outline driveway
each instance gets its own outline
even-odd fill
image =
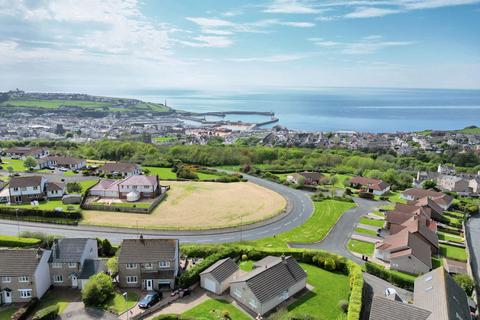
[[[388,202],[380,201],[375,201],[359,198],[353,198],[357,206],[345,212],[340,218],[324,239],[316,243],[306,244],[293,243],[289,246],[296,248],[319,249],[324,250],[338,254],[350,259],[363,265],[364,261],[350,253],[350,252],[347,248],[347,243],[351,236],[355,227],[361,216],[365,215],[377,207],[388,204]]]
[[[96,319],[107,320],[113,320],[117,319],[117,317],[105,311],[96,309],[89,308],[85,308],[84,303],[80,301],[70,302],[65,311],[60,315],[60,319],[65,320],[71,320],[82,319],[88,320],[92,319],[92,320]]]

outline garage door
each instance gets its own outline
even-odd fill
[[[207,278],[206,278],[204,282],[205,288],[207,290],[215,293],[216,290],[215,289],[216,287],[215,282]]]

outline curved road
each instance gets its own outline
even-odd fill
[[[167,231],[146,229],[103,227],[78,225],[76,226],[57,225],[25,222],[20,221],[19,225],[20,231],[25,231],[46,232],[67,237],[94,237],[107,238],[114,243],[120,243],[122,239],[129,238],[136,238],[140,232],[146,237],[154,237],[177,238],[182,242],[195,243],[220,243],[233,242],[245,240],[253,240],[270,236],[289,230],[304,223],[310,216],[313,212],[314,207],[308,193],[303,191],[293,189],[283,185],[258,178],[253,176],[245,175],[249,181],[277,192],[283,196],[287,201],[287,213],[282,216],[274,218],[266,222],[249,225],[237,228],[232,228],[212,230],[190,231],[177,231],[171,230]],[[11,235],[17,235],[18,226],[16,221],[6,220],[0,220],[0,234]]]

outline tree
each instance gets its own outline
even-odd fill
[[[113,283],[111,277],[103,273],[101,273],[91,276],[85,285],[82,290],[82,299],[85,305],[88,306],[100,307],[115,296]]]
[[[437,183],[433,180],[425,180],[422,184],[423,189],[431,189],[436,187],[437,185]]]
[[[301,176],[298,176],[296,183],[299,187],[303,187],[305,184],[305,177]]]
[[[13,167],[9,166],[8,165],[7,170],[9,174],[10,177],[12,175],[14,171]]]
[[[457,274],[453,276],[453,278],[458,285],[463,288],[467,295],[470,296],[472,295],[474,287],[474,281],[466,274]]]
[[[101,247],[103,255],[108,257],[109,256],[113,256],[115,253],[115,251],[109,240],[105,238],[101,243]]]
[[[67,192],[70,193],[81,193],[82,191],[82,187],[79,183],[75,182],[71,182],[73,183],[67,183]]]
[[[107,264],[108,269],[111,274],[114,275],[118,273],[118,257],[112,257],[108,259]]]
[[[37,166],[37,161],[32,157],[27,157],[24,161],[24,166],[27,168],[31,169]]]

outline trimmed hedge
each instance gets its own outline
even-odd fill
[[[0,215],[7,216],[16,217],[18,210],[18,215],[20,219],[24,216],[35,216],[45,218],[53,218],[68,219],[79,220],[83,217],[81,211],[63,211],[59,212],[52,210],[42,210],[26,208],[4,207],[0,207]]]
[[[0,236],[0,247],[28,247],[37,245],[41,243],[41,239],[33,238],[20,238],[13,236]]]
[[[204,260],[197,264],[192,268],[181,275],[179,279],[179,286],[184,287],[192,285],[200,280],[200,273],[220,259],[228,257],[232,258],[247,255],[248,259],[259,260],[269,255],[279,256],[285,254],[293,257],[298,261],[316,266],[331,272],[337,272],[348,275],[351,292],[349,298],[348,315],[347,320],[359,320],[362,306],[363,276],[361,267],[353,262],[341,256],[324,251],[318,250],[292,249],[281,250],[269,249],[260,249],[250,246],[222,245],[223,246],[207,245],[204,246],[182,246],[182,253],[190,257],[204,258]]]
[[[366,272],[376,276],[389,282],[401,288],[406,289],[412,291],[414,287],[414,281],[405,277],[401,277],[400,275],[391,272],[383,267],[370,262],[366,262],[365,266]]]
[[[35,320],[55,320],[57,317],[59,312],[59,308],[58,304],[56,304],[47,307],[36,312],[32,319]]]

